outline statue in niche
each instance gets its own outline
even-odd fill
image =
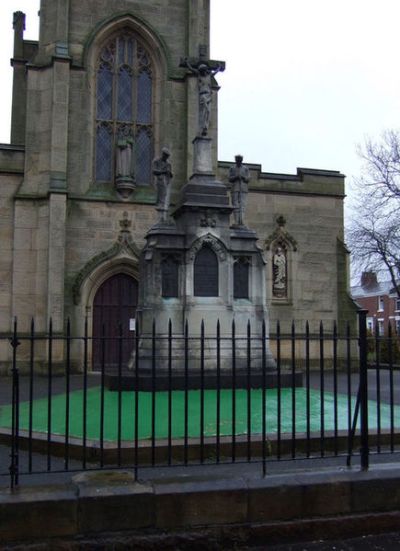
[[[135,188],[134,164],[133,145],[134,141],[132,136],[123,134],[119,136],[116,145],[116,188],[123,198],[128,198]]]
[[[272,269],[273,267],[273,296],[278,298],[282,298],[287,297],[287,259],[286,250],[280,245],[278,245],[275,250],[273,256]]]
[[[211,117],[212,95],[212,79],[219,71],[224,71],[225,66],[222,62],[215,67],[211,67],[207,61],[201,60],[196,67],[196,65],[192,65],[188,58],[186,58],[181,62],[180,66],[188,68],[193,74],[197,76],[198,80],[199,108],[199,121],[198,136],[207,136]]]
[[[133,163],[133,138],[130,136],[123,136],[118,139],[117,144],[117,169],[116,171],[117,179],[124,178],[132,178],[132,180],[134,176]]]
[[[235,165],[231,166],[229,170],[229,181],[231,184],[231,198],[234,209],[234,226],[244,226],[244,217],[247,203],[248,185],[250,178],[249,169],[242,164],[244,158],[240,155],[235,155]]]
[[[169,161],[170,153],[168,149],[164,147],[161,152],[161,156],[153,161],[153,174],[155,177],[155,186],[157,194],[156,210],[159,212],[159,223],[167,223],[167,216],[170,203],[171,185],[171,180],[173,176],[171,164]]]

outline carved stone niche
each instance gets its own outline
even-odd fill
[[[272,289],[272,298],[286,300],[289,298],[289,253],[297,251],[297,242],[285,228],[286,220],[282,215],[276,218],[277,227],[265,242],[265,247],[267,251],[271,251]]]
[[[274,244],[272,251],[272,293],[274,298],[286,299],[288,296],[288,258],[287,249],[283,241],[279,241]]]

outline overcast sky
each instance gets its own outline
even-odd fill
[[[305,167],[340,170],[350,178],[359,172],[359,162],[355,150],[357,143],[362,143],[366,135],[377,136],[386,128],[400,128],[400,32],[400,0],[247,0],[211,0],[211,57],[227,61],[226,71],[217,77],[221,86],[219,96],[219,159],[231,161],[236,153],[243,153],[246,162],[261,163],[264,171],[294,173],[297,167]],[[20,9],[28,14],[25,38],[38,39],[37,13],[40,0],[0,0],[0,41],[2,85],[0,95],[0,141],[8,143],[11,93],[11,70],[8,62],[12,54],[12,12]]]

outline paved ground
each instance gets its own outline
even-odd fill
[[[234,465],[230,463],[197,465],[166,467],[144,467],[139,469],[138,475],[141,480],[154,480],[180,477],[185,480],[188,476],[199,477],[208,477],[212,478],[216,476],[223,478],[247,476],[245,478],[259,479],[263,476],[261,462],[250,463],[244,462],[239,462]],[[69,464],[69,472],[64,472],[64,462],[63,458],[51,457],[51,471],[47,473],[47,456],[42,454],[33,453],[33,464],[37,474],[20,475],[20,485],[24,487],[47,484],[68,483],[75,472],[82,470],[82,461],[71,460]],[[348,470],[345,457],[320,458],[305,460],[272,461],[267,463],[267,474],[292,473],[336,468],[340,470]],[[10,450],[8,446],[0,445],[0,460],[4,466],[9,465]],[[20,471],[27,470],[28,453],[21,451],[20,456]],[[393,460],[393,456],[387,455],[373,457],[374,462],[385,463]],[[9,487],[9,476],[6,474],[0,477],[0,489]],[[359,458],[357,454],[353,460],[353,468],[359,469]],[[87,468],[98,468],[88,463]],[[2,472],[7,473],[9,468],[4,468]],[[106,466],[107,470],[113,466]]]
[[[235,549],[227,549],[220,546],[207,548],[222,551],[399,551],[400,547],[400,532],[376,535],[366,535],[361,537],[348,539],[325,541],[321,540],[315,541],[281,545],[269,545],[253,547],[235,547]],[[107,543],[99,543],[82,541],[79,546],[79,551],[108,551],[112,549],[126,550],[131,549],[135,549],[135,551],[150,551],[151,547],[147,546],[141,547],[122,546],[120,541],[114,541],[110,538]],[[52,551],[58,550],[63,551],[70,548],[69,544],[65,544],[55,547],[51,543],[47,546],[44,544],[31,545],[11,545],[1,549],[12,551],[43,551],[47,550]],[[192,544],[192,551],[204,551],[205,547],[201,544]],[[174,551],[179,551],[179,548],[175,548]],[[168,550],[172,549],[168,546]]]
[[[253,547],[250,551],[340,551],[400,551],[400,532],[396,533],[392,533],[376,535],[367,535],[360,537],[343,540],[325,541],[321,540],[312,542],[306,542],[294,544]]]

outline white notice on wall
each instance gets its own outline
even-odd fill
[[[136,322],[135,318],[131,318],[129,321],[129,330],[131,331],[135,331],[136,327]]]

